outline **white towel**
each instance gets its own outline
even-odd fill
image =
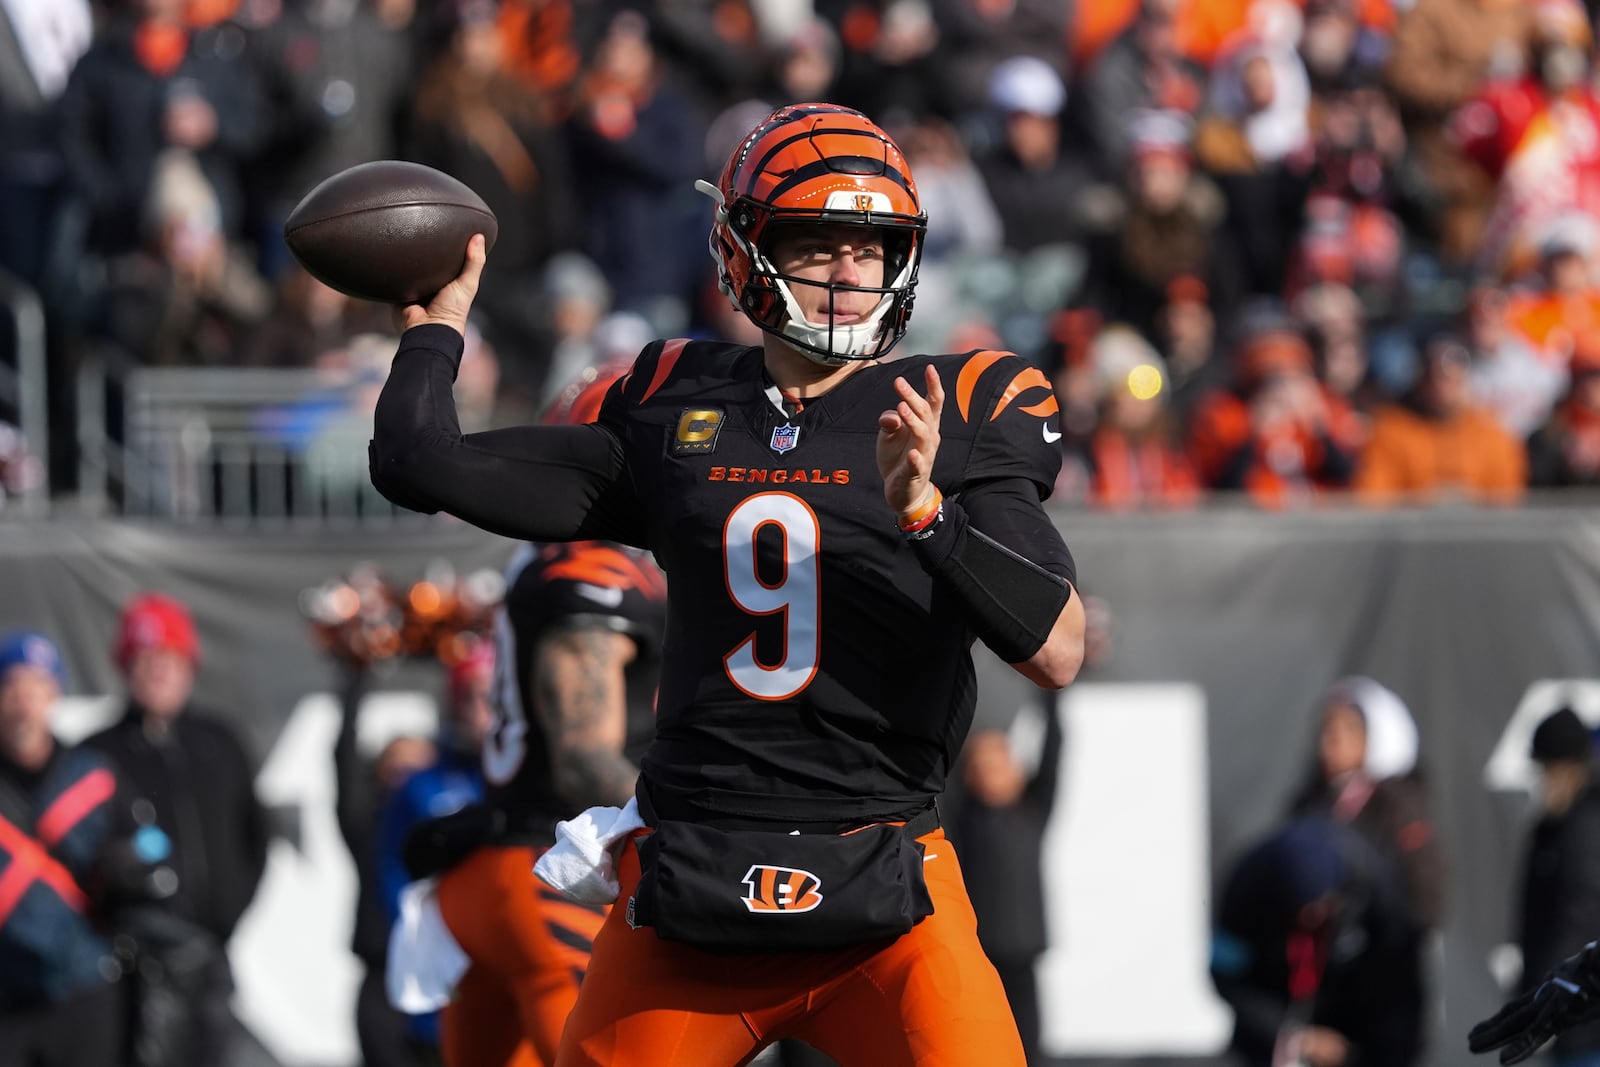
[[[614,903],[621,891],[616,874],[616,860],[621,848],[631,833],[645,827],[635,799],[630,799],[625,807],[601,806],[591,807],[573,819],[559,822],[556,827],[556,844],[540,856],[534,868],[536,875],[547,884],[574,901],[592,904]]]
[[[387,990],[391,1005],[408,1014],[421,1014],[438,1010],[450,1001],[457,984],[471,962],[445,925],[436,896],[436,879],[431,878],[410,883],[402,890],[399,915],[394,925],[388,947]]]

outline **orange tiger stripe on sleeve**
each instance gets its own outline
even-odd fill
[[[956,387],[956,398],[959,411],[964,422],[969,421],[970,409],[973,391],[985,370],[1009,353],[997,351],[985,350],[971,355],[963,365],[958,375]]]
[[[1051,389],[1050,381],[1037,368],[1029,367],[1016,375],[1001,394],[990,417],[991,421],[996,418],[1020,395],[1030,389],[1037,388]],[[1052,397],[1051,404],[1055,403]]]

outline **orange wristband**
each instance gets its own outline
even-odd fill
[[[943,501],[942,493],[934,486],[933,492],[927,501],[914,510],[910,515],[901,519],[899,529],[904,534],[912,534],[924,529],[935,521],[940,513]]]

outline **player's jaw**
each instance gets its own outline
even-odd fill
[[[882,293],[843,287],[827,283],[790,279],[790,288],[806,322],[819,326],[846,326],[865,321],[883,299]]]

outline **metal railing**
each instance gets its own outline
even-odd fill
[[[16,411],[18,428],[29,450],[39,464],[40,476],[20,490],[18,508],[22,516],[37,517],[46,513],[49,506],[49,421],[45,320],[40,300],[32,288],[4,270],[0,270],[0,305],[4,310],[12,336],[16,363],[14,368],[0,362],[0,399]]]
[[[289,369],[197,368],[133,368],[102,360],[94,371],[101,379],[84,387],[103,398],[120,377],[123,406],[123,442],[118,447],[110,434],[80,435],[93,485],[120,489],[122,514],[187,522],[218,521],[236,525],[391,523],[404,514],[384,500],[369,483],[366,454],[376,383],[350,372]]]

